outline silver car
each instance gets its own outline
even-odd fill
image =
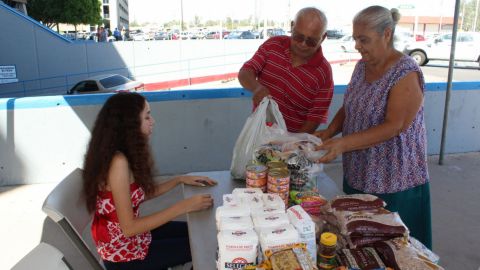
[[[79,82],[68,91],[67,94],[85,94],[108,93],[112,93],[126,91],[139,91],[144,90],[144,85],[142,82],[130,80],[130,79],[118,74],[107,74],[105,75],[100,75],[88,78]]]
[[[410,44],[405,48],[404,52],[412,57],[420,65],[425,65],[431,60],[449,60],[450,56],[452,37],[452,33],[440,35],[432,40],[428,41],[415,42]],[[459,32],[457,35],[457,39],[455,51],[455,61],[478,62],[480,65],[480,33],[472,32]]]

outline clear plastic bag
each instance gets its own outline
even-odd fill
[[[254,150],[263,142],[267,132],[267,121],[275,123],[277,129],[284,130],[281,132],[287,132],[286,124],[276,102],[272,99],[266,96],[261,102],[253,113],[248,118],[235,144],[230,170],[233,178],[240,179],[245,179],[245,170],[246,166],[254,157]]]
[[[256,161],[259,163],[265,164],[270,161],[282,161],[286,163],[290,173],[290,189],[301,191],[315,189],[318,175],[323,171],[323,164],[314,162],[324,154],[324,152],[315,150],[316,146],[321,145],[322,141],[317,137],[307,133],[294,133],[288,132],[275,126],[268,127],[263,137],[263,144],[256,148],[254,153]]]

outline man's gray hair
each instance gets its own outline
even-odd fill
[[[322,25],[322,34],[326,32],[327,28],[328,21],[326,16],[325,16],[324,12],[314,7],[306,7],[301,9],[297,12],[297,13],[295,17],[294,24],[296,24],[297,20],[301,17],[306,17],[311,16],[313,15],[317,17]]]

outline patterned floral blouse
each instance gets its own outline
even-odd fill
[[[114,262],[125,262],[138,259],[142,260],[146,257],[152,238],[150,232],[143,233],[130,237],[126,237],[121,230],[111,192],[100,192],[97,198],[96,209],[93,222],[91,228],[92,233],[98,252],[103,260]],[[145,194],[142,188],[135,183],[131,183],[130,189],[132,205],[135,217],[139,217],[139,206],[145,199]]]
[[[355,189],[368,193],[375,193],[379,194],[399,192],[426,183],[428,179],[426,152],[426,132],[424,120],[424,109],[423,103],[410,127],[399,135],[379,144],[365,149],[348,152],[343,154],[343,162],[344,174],[349,185]],[[417,72],[420,78],[421,88],[423,92],[425,84],[422,72],[413,59],[405,55],[388,70],[382,78],[370,83],[365,80],[365,62],[359,61],[356,66],[344,97],[345,120],[343,126],[343,136],[371,128],[384,122],[389,94],[390,90],[395,86],[397,82],[411,72]]]

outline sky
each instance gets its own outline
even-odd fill
[[[280,21],[288,21],[292,19],[297,11],[303,7],[314,6],[324,11],[328,19],[331,26],[335,26],[348,25],[355,14],[362,9],[371,5],[380,5],[390,8],[406,7],[399,10],[401,14],[414,16],[415,14],[427,16],[453,16],[455,0],[425,0],[421,1],[397,0],[234,0],[141,0],[129,0],[130,16],[130,22],[154,22],[161,23],[173,20],[180,20],[183,7],[183,17],[185,21],[193,20],[194,16],[199,16],[203,22],[210,19],[213,20],[228,17],[235,19],[244,19],[257,16],[261,20],[265,19]]]

